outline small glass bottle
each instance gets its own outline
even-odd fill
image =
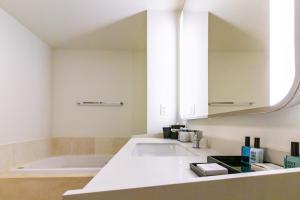
[[[264,159],[264,149],[260,148],[260,138],[254,138],[254,148],[251,148],[250,151],[250,163],[263,163]]]
[[[300,163],[299,150],[299,142],[291,142],[291,155],[286,155],[284,159],[284,167],[287,168],[293,168],[300,167]]]
[[[246,145],[242,146],[241,151],[241,155],[242,157],[241,162],[244,164],[249,164],[250,158],[250,148],[251,150],[250,143],[250,138],[251,137],[247,136],[245,138],[245,144]]]

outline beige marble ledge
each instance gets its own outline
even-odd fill
[[[0,145],[0,172],[4,172],[12,168],[28,163],[53,156],[70,155],[76,155],[99,154],[114,154],[119,151],[122,147],[130,138],[120,137],[111,138],[107,137],[101,138],[56,138],[30,141],[12,144]]]
[[[75,155],[98,154],[114,154],[116,153],[121,149],[123,145],[125,145],[130,138],[128,137],[107,137],[85,138],[79,138],[67,137],[69,138],[61,137],[57,137],[52,139],[52,155]]]
[[[30,162],[49,157],[51,154],[51,139],[46,139],[44,140],[37,140],[21,143],[19,143],[13,144],[14,154],[14,158],[15,166],[17,166]]]
[[[0,199],[3,200],[62,200],[62,195],[66,190],[83,188],[91,179],[91,177],[55,177],[47,178],[32,177],[28,178],[0,178]]]
[[[37,160],[48,157],[51,155],[51,139],[43,139],[41,140],[36,140],[24,142],[16,143],[12,144],[0,145],[0,171],[5,171],[9,169],[13,168],[19,165]]]
[[[27,173],[17,172],[13,172],[10,171],[6,172],[0,173],[0,179],[15,178],[50,178],[69,177],[85,177],[92,178],[98,173],[86,172],[66,173],[41,173],[43,172],[37,173],[36,172],[32,173],[26,172]]]
[[[0,148],[0,171],[4,171],[9,169],[15,166],[13,149],[13,145],[1,145]]]
[[[94,154],[95,150],[94,144],[95,140],[94,138],[52,138],[52,155],[81,155]]]

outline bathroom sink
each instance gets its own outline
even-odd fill
[[[189,151],[185,148],[178,144],[174,143],[137,143],[135,147],[134,148],[133,155],[136,156],[194,156],[196,155]]]

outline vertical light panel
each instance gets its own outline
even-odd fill
[[[200,12],[184,11],[181,16],[180,35],[180,105],[180,115],[181,119],[185,119],[206,118],[208,114],[208,12]]]
[[[288,93],[293,83],[295,74],[295,63],[294,22],[294,0],[270,0],[270,105],[274,105],[280,102]]]
[[[177,12],[173,11],[155,11],[151,10],[147,12],[147,133],[158,133],[162,131],[162,127],[171,125],[177,122],[177,32],[179,20],[179,16]]]

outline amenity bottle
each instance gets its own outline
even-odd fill
[[[264,159],[264,149],[260,148],[260,138],[255,138],[254,141],[254,148],[251,148],[250,151],[250,163],[263,163]]]
[[[250,137],[248,136],[245,137],[245,143],[243,147],[242,145],[241,151],[241,155],[242,157],[241,162],[244,164],[249,164],[250,158],[250,148],[251,150],[250,143]]]
[[[284,167],[287,168],[293,168],[300,167],[300,163],[299,150],[299,142],[291,142],[291,155],[286,155],[284,159]]]

